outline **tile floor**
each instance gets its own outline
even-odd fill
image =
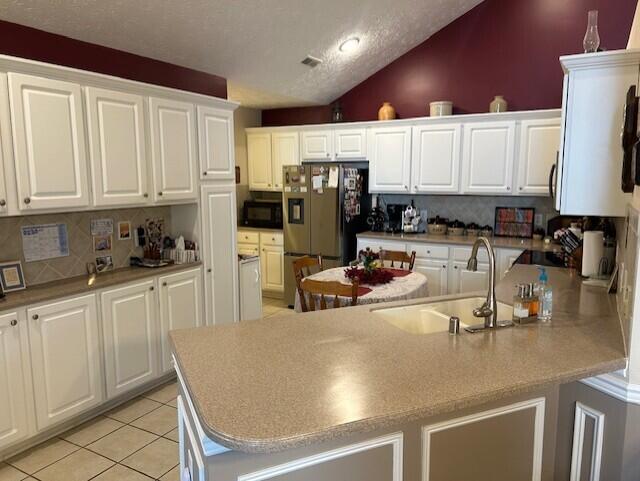
[[[293,309],[289,309],[286,303],[281,299],[263,297],[263,317],[266,318],[278,315],[295,314],[295,311]]]
[[[55,481],[148,481],[152,480],[179,481],[176,402],[177,382],[170,382],[138,397],[84,424],[12,458],[0,464],[0,481],[20,481],[24,480]]]

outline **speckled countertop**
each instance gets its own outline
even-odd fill
[[[201,262],[173,265],[156,268],[130,267],[118,269],[98,274],[92,286],[88,285],[89,275],[78,276],[62,280],[31,286],[26,289],[7,293],[5,299],[0,302],[0,312],[8,310],[74,295],[92,292],[108,287],[150,277],[172,273],[200,266]]]
[[[357,235],[357,237],[379,239],[389,241],[397,241],[409,243],[438,243],[442,244],[467,245],[472,246],[477,237],[468,236],[435,235],[426,233],[406,234],[399,233],[395,234],[383,232],[364,232]],[[556,244],[546,244],[541,240],[511,238],[505,237],[491,237],[491,243],[494,248],[503,248],[526,249],[540,251],[548,251],[558,250],[562,247]]]
[[[489,332],[451,336],[447,332],[424,335],[409,334],[371,314],[372,305],[276,317],[229,326],[205,327],[171,332],[175,355],[198,414],[208,436],[227,447],[246,452],[273,452],[427,417],[620,369],[625,366],[625,348],[616,309],[616,297],[601,289],[583,285],[573,270],[549,268],[550,283],[554,288],[554,318],[551,324],[534,324]],[[504,302],[511,303],[514,284],[537,279],[535,266],[516,265],[497,287],[497,297]],[[404,301],[386,306],[416,304]]]

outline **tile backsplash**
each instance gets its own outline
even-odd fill
[[[171,207],[151,207],[147,208],[118,209],[99,211],[90,211],[0,218],[0,262],[21,260],[27,285],[34,285],[86,274],[86,263],[95,261],[96,256],[111,255],[115,268],[129,266],[129,257],[142,255],[142,250],[134,246],[133,238],[126,240],[117,240],[117,223],[123,221],[131,222],[132,229],[145,223],[147,218],[164,218],[165,229],[171,225]],[[69,256],[31,262],[25,262],[22,245],[21,227],[32,225],[66,223],[69,245]],[[114,231],[111,250],[94,253],[90,224],[92,219],[113,219]]]
[[[487,225],[494,226],[495,212],[495,207],[534,207],[536,214],[543,214],[543,225],[545,229],[547,220],[558,215],[551,198],[547,197],[503,196],[471,196],[433,195],[378,195],[378,199],[382,198],[385,204],[410,204],[413,199],[415,206],[422,211],[426,210],[428,218],[438,216],[452,220],[457,219],[465,223],[475,222],[481,225]]]

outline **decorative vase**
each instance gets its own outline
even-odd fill
[[[378,120],[391,120],[396,118],[396,112],[394,107],[390,103],[385,101],[378,111]]]
[[[585,36],[583,41],[584,53],[590,53],[597,52],[600,45],[600,40],[597,23],[598,21],[598,10],[592,10],[588,12],[588,24]]]
[[[508,107],[508,104],[504,97],[500,95],[496,95],[493,100],[490,104],[490,112],[494,113],[499,112],[506,112]]]
[[[344,119],[344,117],[341,105],[339,101],[337,101],[333,104],[332,115],[332,122],[342,122]]]

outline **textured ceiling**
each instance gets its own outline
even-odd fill
[[[223,76],[229,80],[229,96],[248,106],[263,108],[329,103],[482,1],[478,0],[160,0],[1,0],[0,18],[47,31]],[[354,54],[343,54],[338,51],[339,44],[351,35],[361,38],[361,48]],[[311,69],[299,63],[308,54],[324,60],[320,66]]]

